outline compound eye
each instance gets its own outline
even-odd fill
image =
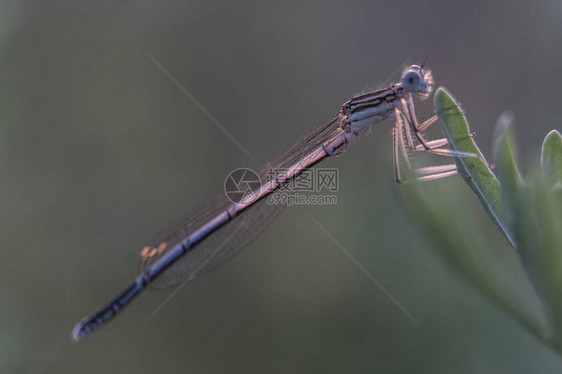
[[[422,81],[421,77],[419,73],[420,72],[410,70],[403,75],[402,79],[402,83],[404,87],[407,91],[412,92],[412,93],[421,91]]]

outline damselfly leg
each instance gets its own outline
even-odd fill
[[[433,124],[437,121],[438,115],[433,116],[427,120],[420,124],[417,120],[411,95],[406,95],[402,100],[402,107],[395,109],[394,120],[393,137],[395,177],[398,183],[403,183],[411,180],[426,181],[439,179],[456,174],[457,170],[455,163],[443,165],[439,165],[420,168],[413,168],[410,160],[409,153],[423,151],[437,155],[452,157],[479,157],[475,154],[443,148],[449,144],[446,138],[427,140],[423,133]],[[400,169],[401,160],[403,160],[409,172],[413,172],[414,176],[403,180],[403,174]],[[414,140],[412,131],[416,139],[419,144],[414,144]]]

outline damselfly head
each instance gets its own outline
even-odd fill
[[[406,91],[413,93],[419,94],[423,98],[428,97],[432,90],[433,86],[433,80],[431,72],[426,68],[421,67],[417,65],[412,65],[404,71],[401,78],[401,82]]]

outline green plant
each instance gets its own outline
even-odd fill
[[[480,158],[454,158],[460,175],[476,195],[486,212],[513,250],[505,242],[486,231],[487,224],[480,219],[472,206],[459,197],[459,189],[448,189],[416,183],[408,188],[404,196],[420,225],[429,235],[437,251],[456,271],[461,273],[495,302],[513,316],[536,337],[560,354],[562,350],[562,138],[556,130],[551,131],[544,140],[541,155],[541,173],[522,179],[518,169],[511,127],[505,119],[498,121],[494,157],[495,166],[492,170],[481,153],[469,131],[467,121],[458,105],[447,91],[441,88],[436,91],[434,105],[451,149],[478,154]],[[528,292],[521,292],[526,286]]]

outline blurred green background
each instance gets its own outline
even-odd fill
[[[182,289],[153,319],[146,320],[172,291],[146,292],[112,323],[76,345],[69,338],[73,325],[123,288],[136,275],[138,251],[170,225],[221,191],[225,176],[236,167],[260,167],[308,129],[330,118],[351,95],[385,82],[402,64],[426,60],[438,83],[452,91],[466,110],[468,119],[485,154],[490,155],[494,122],[506,108],[515,112],[514,126],[524,172],[536,167],[542,137],[552,128],[560,129],[562,5],[561,1],[307,1],[34,1],[1,1],[0,6],[0,246],[0,371],[4,373],[190,372],[205,373],[239,372],[560,373],[562,360],[450,269],[431,251],[431,244],[403,203],[401,188],[393,183],[390,124],[383,124],[337,159],[327,160],[322,166],[340,168],[340,187],[337,206],[290,207],[240,255],[217,270]],[[414,323],[344,255],[305,213],[313,214],[419,321]],[[251,161],[147,56],[147,52],[161,62],[259,161]],[[463,194],[498,246],[511,251],[465,185]],[[445,190],[462,182],[455,177],[432,183]],[[422,114],[431,114],[431,99],[417,110]]]

